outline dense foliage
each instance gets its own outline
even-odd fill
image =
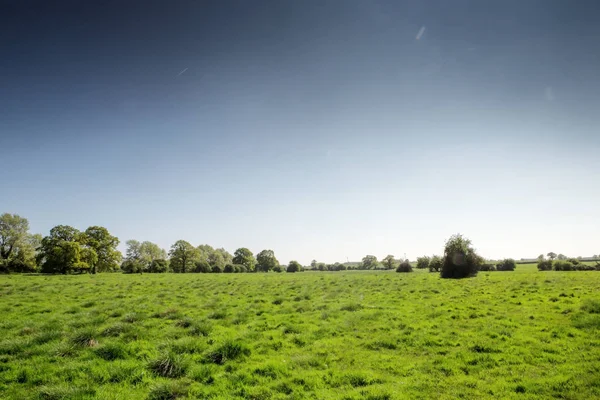
[[[471,241],[458,233],[449,238],[445,245],[443,261],[441,272],[441,278],[462,278],[475,276],[483,263],[483,259],[476,253],[471,244]]]

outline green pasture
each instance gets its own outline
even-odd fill
[[[487,272],[470,279],[450,280],[429,272],[400,273],[380,271],[226,274],[151,274],[137,275],[109,274],[69,276],[0,275],[0,397],[4,399],[344,399],[600,399],[600,272],[538,272],[534,266],[518,265],[516,272]]]

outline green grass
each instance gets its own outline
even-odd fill
[[[423,270],[403,275],[390,271],[309,272],[292,274],[205,274],[42,276],[11,275],[0,278],[0,399],[357,399],[585,399],[600,398],[600,272],[538,272],[534,266],[519,265],[516,271],[481,273],[473,279],[444,280]]]

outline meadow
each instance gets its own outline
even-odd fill
[[[424,272],[365,271],[232,274],[108,274],[68,276],[0,275],[0,399],[156,399],[194,398],[205,399],[498,399],[600,399],[600,272],[538,272],[534,266],[518,266],[516,272],[481,272],[474,278],[456,280],[439,278],[439,274]]]

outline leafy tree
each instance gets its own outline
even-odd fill
[[[211,266],[211,272],[214,273],[222,273],[224,269],[224,267],[221,267],[221,265],[216,264]]]
[[[548,258],[549,256],[550,260],[552,260],[556,259],[557,255],[553,252],[549,252],[547,255]]]
[[[26,241],[29,224],[27,219],[15,214],[3,213],[5,214],[0,215],[0,259],[4,260],[8,260],[16,249]]]
[[[327,269],[325,263],[319,262],[321,263],[317,263],[316,269],[320,271],[325,271]]]
[[[431,257],[429,265],[429,271],[432,272],[441,272],[443,261],[441,257],[436,255],[435,255]]]
[[[362,265],[362,269],[376,269],[379,263],[377,259],[378,258],[373,255],[365,255],[367,256],[363,257],[361,267]]]
[[[127,247],[126,252],[126,260],[135,260],[142,265],[142,270],[149,272],[159,272],[157,271],[151,271],[153,262],[157,260],[161,260],[165,261],[168,269],[167,254],[165,250],[161,248],[156,244],[148,241],[140,242],[136,240],[128,240],[126,243]],[[165,272],[167,271],[162,271],[163,265],[161,263],[153,265],[161,272]]]
[[[211,267],[206,260],[200,260],[195,262],[195,267],[194,272],[203,273],[207,273],[211,272]]]
[[[311,262],[310,267],[311,265],[311,269],[316,270],[317,268],[318,263],[316,259],[315,261],[314,258]]]
[[[170,259],[170,263],[171,269],[175,272],[184,273],[192,269],[198,257],[198,250],[188,242],[184,240],[179,240],[174,244],[173,244],[169,253]]]
[[[234,253],[233,262],[234,264],[243,265],[246,267],[246,270],[251,272],[255,270],[256,260],[253,254],[249,249],[245,248],[238,248]]]
[[[457,234],[450,237],[446,242],[441,273],[441,278],[462,278],[475,276],[483,262],[483,258],[478,255],[473,248],[470,240],[459,234]]]
[[[382,261],[382,262],[385,267],[385,269],[393,269],[394,267],[395,260],[393,255],[387,255]]]
[[[279,273],[283,272],[283,270],[281,266],[280,265],[276,265],[273,267],[273,271]]]
[[[208,258],[210,254],[211,254],[215,251],[213,247],[209,245],[205,244],[204,245],[200,245],[197,247],[198,253],[198,260],[201,261],[207,261],[208,263]]]
[[[168,271],[169,267],[169,265],[168,260],[164,259],[157,258],[157,259],[152,260],[148,267],[147,271],[151,273],[164,273]]]
[[[51,229],[50,234],[42,239],[41,243],[40,250],[37,256],[43,272],[50,273],[63,273],[88,271],[98,260],[98,256],[94,249],[84,246],[86,236],[76,229],[72,227],[64,225],[60,225]]]
[[[542,254],[540,254],[537,258],[538,261],[543,261],[545,258],[546,257]]]
[[[396,269],[396,272],[400,273],[413,272],[412,266],[408,260],[403,260]]]
[[[537,265],[538,270],[541,271],[547,271],[552,270],[553,264],[553,260],[540,260]]]
[[[216,267],[221,271],[223,270],[226,264],[225,260],[222,253],[218,251],[212,251],[208,256],[207,261],[211,267]]]
[[[121,253],[116,248],[119,243],[119,239],[116,237],[111,235],[106,228],[98,226],[92,226],[87,229],[84,234],[85,238],[84,241],[87,246],[94,250],[97,255],[97,262],[91,265],[91,273],[113,271],[119,268],[119,263],[122,257]]]
[[[223,248],[219,248],[214,251],[220,254],[221,254],[225,264],[232,264],[233,262],[233,256],[227,251]]]
[[[121,269],[124,273],[131,274],[136,273],[140,273],[143,271],[144,267],[141,261],[137,259],[133,258],[129,258],[131,259],[125,259],[121,265]]]
[[[279,266],[279,263],[274,254],[273,250],[264,250],[257,254],[256,258],[257,262],[256,267],[256,271],[261,272],[267,272],[274,269],[277,266]]]
[[[140,254],[141,258],[144,262],[149,263],[156,260],[165,260],[167,257],[167,252],[155,243],[148,241],[143,241],[140,246]]]
[[[501,263],[496,264],[496,270],[499,271],[514,271],[516,268],[516,263],[514,259],[508,258],[509,259],[504,259]]]
[[[286,272],[295,273],[293,272],[298,272],[302,270],[302,267],[300,263],[296,261],[290,261],[288,266],[286,270]]]
[[[225,273],[233,273],[235,272],[235,268],[234,265],[230,264],[226,264],[223,271]]]
[[[558,260],[567,260],[567,256],[566,256],[563,254],[559,254],[557,257]]]
[[[417,266],[415,266],[419,269],[425,269],[429,267],[430,261],[430,257],[426,256],[422,256],[424,257],[418,257],[417,260]]]

